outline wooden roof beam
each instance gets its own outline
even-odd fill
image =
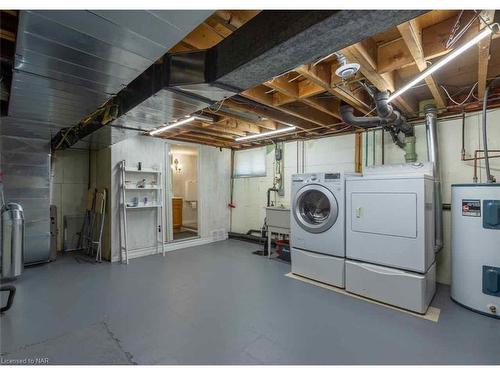
[[[309,64],[298,67],[296,71],[318,86],[322,87],[326,91],[337,97],[357,109],[361,112],[367,114],[371,109],[361,100],[342,89],[335,86],[337,84],[341,82],[339,78],[332,74],[332,69],[334,70],[332,65],[319,64],[315,66]]]
[[[168,139],[177,139],[181,137],[185,139],[191,139],[196,142],[205,142],[212,145],[219,147],[230,147],[235,142],[215,138],[212,136],[200,134],[195,134],[190,131],[185,132],[180,132],[176,134],[168,135]]]
[[[331,124],[331,119],[320,118],[317,113],[313,113],[309,111],[309,113],[305,113],[303,109],[300,110],[294,106],[294,102],[287,104],[293,107],[278,106],[274,108],[285,113],[299,118],[308,122],[312,123],[309,128],[313,127],[322,126],[327,126]],[[267,90],[265,86],[257,86],[241,93],[242,96],[252,100],[259,103],[272,107],[274,106],[274,101],[273,96],[266,93]],[[292,121],[293,124],[301,128],[308,129],[296,123]],[[312,125],[315,124],[316,126]]]
[[[305,79],[298,82],[299,96],[302,99],[317,95],[317,94],[321,94],[326,92],[325,88],[313,82],[308,79]]]
[[[227,143],[223,143],[205,139],[206,138],[200,139],[201,138],[195,136],[191,136],[187,134],[183,134],[181,135],[175,136],[169,139],[181,141],[186,142],[206,145],[215,147],[228,148],[239,148],[237,144],[231,143],[232,144]]]
[[[317,130],[319,126],[310,122],[284,112],[280,111],[276,108],[269,106],[254,106],[250,104],[252,103],[247,104],[241,103],[230,99],[225,102],[225,105],[235,110],[245,112],[256,114],[263,117],[276,121],[277,123],[281,123],[292,124],[303,130],[310,132]]]
[[[232,128],[246,133],[257,134],[261,133],[261,129],[255,124],[230,117],[227,117],[213,124],[227,128]]]
[[[268,87],[272,88],[278,91],[295,99],[299,99],[299,89],[297,80],[289,81],[289,75],[284,75],[273,79],[265,83],[264,84]]]
[[[358,43],[342,50],[342,52],[350,62],[356,62],[360,64],[360,71],[378,90],[383,91],[388,90],[394,93],[395,89],[394,78],[393,72],[389,73],[379,74],[377,71],[377,65],[376,60],[362,43]],[[412,113],[418,112],[416,101],[410,101],[401,96],[395,99],[396,104],[406,111]]]
[[[488,67],[490,56],[491,35],[490,37],[483,38],[478,44],[478,97],[480,100],[484,98],[486,86],[488,71]],[[487,10],[481,14],[483,18],[486,22],[493,22],[495,13],[495,10]],[[481,21],[479,27],[480,31],[483,29],[488,26]]]
[[[418,20],[415,19],[398,26],[398,28],[407,47],[420,72],[421,72],[427,69],[427,64],[424,55],[422,41],[422,30],[418,23]],[[432,76],[426,77],[425,81],[434,98],[438,107],[446,107],[446,101],[439,87]]]
[[[233,141],[236,136],[236,135],[229,133],[225,132],[224,130],[220,128],[216,128],[204,127],[203,125],[195,123],[191,123],[193,124],[186,127],[190,131],[188,132],[193,132],[201,134],[213,136],[216,138],[220,138]],[[245,135],[245,133],[242,134]]]
[[[246,118],[243,114],[239,115],[229,111],[225,111],[224,105],[218,111],[223,117],[227,118],[231,118],[236,120],[242,123],[247,123],[255,125],[262,129],[273,130],[277,129],[279,126],[274,121],[266,119],[261,119],[258,121],[253,121]],[[249,110],[245,112],[253,116],[256,114]]]
[[[318,98],[312,97],[310,98],[302,99],[303,102],[316,109],[323,112],[335,117],[341,120],[340,111],[340,100],[334,97],[328,98]]]
[[[406,40],[402,37],[378,46],[377,53],[377,70],[380,74],[389,72],[417,64],[410,49],[406,44]],[[452,17],[428,27],[421,29],[421,42],[424,62],[447,54],[453,50],[453,48],[446,49],[446,42],[449,36],[451,30],[456,20],[456,16]],[[462,44],[473,38],[477,33],[478,28],[473,24],[463,35],[458,43]],[[500,37],[499,33],[492,35],[492,40]],[[418,24],[419,17],[414,20]]]
[[[308,94],[307,97],[301,97],[298,83],[296,80],[289,83],[288,76],[281,76],[265,83],[265,85],[278,91],[282,96],[278,96],[278,98],[282,97],[284,95],[289,100],[280,100],[278,104],[275,95],[275,105],[284,105],[294,101],[298,101],[303,103],[330,116],[341,119],[338,105],[333,105],[329,108],[326,102],[322,104],[319,102],[311,98],[310,99]]]

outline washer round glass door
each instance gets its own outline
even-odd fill
[[[338,215],[338,204],[333,193],[322,185],[312,184],[305,186],[296,193],[293,208],[293,215],[298,224],[305,230],[312,233],[320,233],[326,231],[336,222]]]

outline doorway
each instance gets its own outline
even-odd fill
[[[171,216],[169,221],[171,224],[172,241],[179,241],[197,238],[199,225],[198,214],[198,147],[178,144],[170,144],[169,163],[171,169],[171,190],[169,195],[171,200]]]

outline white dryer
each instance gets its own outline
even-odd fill
[[[292,273],[307,277],[315,280],[344,288],[345,248],[345,186],[344,175],[340,173],[310,173],[292,175],[291,199],[292,203],[291,228],[290,238],[291,242]]]
[[[434,179],[423,171],[412,166],[406,168],[406,173],[400,174],[403,167],[390,167],[368,171],[363,177],[347,178],[346,185],[346,259],[345,277],[346,291],[419,313],[425,314],[435,292],[435,280],[436,274],[434,244]]]

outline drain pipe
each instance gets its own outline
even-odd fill
[[[342,119],[346,124],[357,127],[368,128],[381,126],[390,133],[393,141],[396,145],[405,151],[405,162],[414,162],[418,159],[415,150],[415,139],[412,125],[407,123],[405,118],[399,111],[395,110],[389,102],[389,92],[385,91],[379,92],[368,88],[370,95],[373,93],[373,98],[375,102],[377,111],[377,116],[369,117],[358,117],[354,115],[354,108],[347,105],[340,106],[340,114]],[[403,133],[405,137],[403,142],[398,136],[399,133]]]
[[[424,106],[428,157],[429,161],[433,163],[434,184],[435,230],[434,248],[436,252],[442,249],[443,245],[443,223],[442,204],[441,181],[440,163],[438,142],[437,125],[437,111],[436,107],[432,105]]]

